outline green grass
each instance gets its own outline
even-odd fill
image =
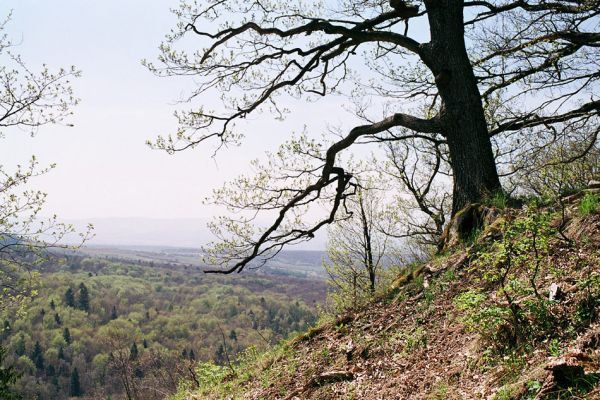
[[[428,400],[444,400],[448,399],[450,392],[450,390],[448,384],[444,382],[439,382],[434,388],[431,394],[428,398]]]
[[[589,192],[587,192],[584,197],[583,197],[579,206],[579,211],[580,215],[584,217],[597,212],[598,208],[598,204],[600,203],[600,195]]]
[[[405,335],[405,349],[404,349],[407,354],[419,349],[427,347],[427,337],[426,332],[423,328],[419,327],[415,329],[415,331],[408,335]]]
[[[552,339],[549,344],[548,347],[548,352],[550,356],[555,357],[559,357],[561,353],[561,349],[560,342],[558,339]]]
[[[494,196],[490,198],[489,202],[491,206],[495,207],[501,210],[505,209],[508,205],[510,200],[509,196],[503,191],[499,191],[494,194]]]
[[[497,392],[493,398],[493,400],[512,400],[513,398],[512,390],[510,386],[504,386]]]

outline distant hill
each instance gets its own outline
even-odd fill
[[[88,223],[94,224],[95,237],[88,243],[94,245],[139,246],[165,246],[198,248],[215,239],[207,227],[208,218],[171,219],[137,218],[92,218],[90,219],[74,219],[65,221],[83,230]],[[293,249],[304,250],[324,250],[326,238],[324,231],[310,242],[298,245]]]
[[[86,245],[77,252],[96,257],[104,257],[119,260],[138,262],[148,262],[168,264],[183,266],[206,267],[202,262],[202,253],[199,248],[183,247],[145,246]],[[285,250],[254,272],[260,274],[281,275],[298,278],[325,279],[325,272],[322,266],[323,259],[326,255],[324,251],[308,250]],[[253,271],[251,267],[248,271]]]

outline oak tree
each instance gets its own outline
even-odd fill
[[[411,142],[412,149],[419,151],[424,143],[439,147],[450,167],[452,183],[452,215],[470,203],[483,201],[502,190],[501,179],[527,167],[527,160],[553,144],[578,136],[585,152],[597,146],[598,126],[598,54],[600,35],[597,31],[599,1],[491,0],[427,0],[411,2],[392,0],[292,1],[255,0],[250,2],[214,0],[203,2],[184,2],[176,12],[181,22],[162,45],[158,65],[148,64],[151,70],[162,76],[191,75],[197,85],[187,99],[198,107],[177,113],[179,127],[175,135],[157,138],[154,146],[174,153],[214,139],[222,146],[242,141],[241,121],[252,114],[271,111],[277,117],[285,116],[284,94],[304,99],[345,95],[356,100],[355,114],[364,122],[319,143],[293,139],[281,147],[287,156],[275,155],[255,177],[241,178],[217,193],[216,201],[234,210],[255,210],[274,214],[273,222],[257,231],[254,217],[224,218],[215,223],[217,235],[224,241],[213,249],[225,273],[243,270],[251,261],[272,256],[284,246],[311,239],[317,230],[334,221],[344,211],[346,199],[357,191],[353,171],[344,166],[343,155],[359,144]],[[325,216],[310,224],[298,216],[317,203],[328,206]],[[202,49],[190,52],[177,48],[178,40],[191,37]],[[202,104],[206,93],[219,92],[222,102],[220,106]]]

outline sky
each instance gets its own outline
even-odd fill
[[[248,162],[263,155],[266,150],[274,150],[290,131],[299,131],[306,120],[335,122],[344,118],[338,104],[322,102],[317,106],[303,103],[296,104],[293,117],[281,123],[265,115],[252,118],[248,128],[254,136],[240,147],[229,148],[212,157],[214,148],[210,145],[172,155],[145,146],[146,140],[175,131],[176,122],[172,112],[179,107],[175,102],[195,84],[188,78],[158,78],[141,65],[141,59],[154,60],[158,54],[158,47],[165,34],[176,24],[176,18],[169,10],[178,4],[178,0],[149,1],[145,0],[106,1],[66,0],[0,0],[0,15],[13,13],[6,32],[17,47],[13,50],[21,55],[29,68],[36,70],[46,63],[52,70],[73,65],[82,71],[82,76],[73,82],[74,89],[81,102],[74,110],[75,115],[68,120],[74,127],[59,125],[42,127],[34,138],[21,131],[8,131],[5,139],[0,142],[0,160],[6,166],[24,163],[34,153],[43,165],[56,163],[57,167],[50,173],[34,180],[35,187],[49,193],[44,213],[55,214],[66,221],[78,221],[123,218],[150,218],[158,220],[185,220],[187,225],[199,223],[222,211],[203,204],[203,199],[224,182],[248,170]],[[207,97],[202,100],[209,106],[217,100]]]
[[[13,12],[5,32],[16,46],[12,51],[21,55],[26,65],[34,71],[47,64],[51,70],[75,66],[83,75],[72,82],[75,95],[82,100],[66,123],[75,125],[44,125],[34,137],[20,130],[5,131],[6,137],[0,140],[0,163],[6,167],[25,163],[34,154],[43,166],[56,163],[57,167],[47,174],[32,181],[33,187],[49,194],[44,211],[46,215],[58,215],[61,220],[81,226],[89,222],[95,223],[97,236],[91,244],[157,244],[190,246],[198,242],[206,242],[206,221],[226,211],[203,203],[215,189],[241,174],[251,174],[250,161],[264,156],[266,151],[273,151],[293,133],[306,130],[317,138],[330,127],[348,127],[354,121],[339,98],[325,97],[316,102],[288,99],[284,105],[294,111],[282,122],[267,114],[251,115],[244,120],[246,139],[240,147],[229,147],[214,154],[216,142],[172,155],[148,148],[145,141],[174,132],[177,124],[173,112],[178,109],[189,109],[189,105],[176,103],[195,86],[194,77],[158,78],[142,65],[141,60],[155,61],[162,38],[176,25],[177,19],[170,10],[179,5],[179,0],[51,0],[0,0],[0,19]],[[218,108],[220,104],[213,94],[202,95],[202,106]],[[427,39],[423,23],[418,21],[411,31],[419,39]],[[184,43],[195,50],[194,37]],[[315,246],[322,249],[324,240],[322,236]]]

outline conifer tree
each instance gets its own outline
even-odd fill
[[[223,361],[225,357],[225,349],[221,343],[215,352],[215,361],[217,364],[221,364]]]
[[[89,311],[90,306],[89,305],[89,292],[87,288],[84,283],[81,283],[79,287],[79,295],[77,307],[82,310],[87,311]]]
[[[146,349],[148,348],[148,343],[146,339],[144,337],[143,342],[143,348]]]
[[[131,347],[130,352],[130,360],[135,360],[138,358],[139,352],[136,343],[134,342]]]
[[[196,357],[195,358],[195,353],[193,349],[190,349],[189,354],[189,360],[194,361],[195,361]]]
[[[65,360],[64,349],[62,345],[59,348],[58,355],[58,359]]]
[[[71,374],[70,387],[70,395],[74,397],[79,397],[83,394],[81,388],[80,384],[79,375],[77,368],[75,367],[72,372]]]
[[[21,333],[19,340],[16,345],[15,352],[15,354],[19,357],[24,355],[26,351],[25,346],[24,336]]]
[[[43,370],[44,368],[44,363],[43,352],[40,344],[39,341],[36,341],[33,352],[32,353],[31,359],[34,363],[37,369],[39,370]]]
[[[49,304],[51,309],[54,310],[55,310],[56,305],[55,304],[54,300],[53,299],[49,302],[51,303]]]
[[[135,377],[139,378],[140,379],[144,377],[144,372],[138,365],[136,368],[135,366],[134,373]]]
[[[118,314],[117,311],[116,306],[113,306],[110,317],[111,320],[114,320],[118,318]]]
[[[0,342],[3,340],[7,339],[10,336],[11,332],[11,326],[9,321],[7,320],[5,320],[2,328],[0,331]]]
[[[68,328],[64,328],[63,333],[63,337],[65,341],[68,345],[71,344],[72,339],[70,333],[69,329]]]
[[[71,307],[75,307],[75,302],[74,293],[72,289],[72,288],[69,287],[66,291],[64,297],[65,302],[66,306]]]
[[[55,321],[58,326],[60,326],[62,323],[61,319],[58,313],[56,313],[54,317]]]
[[[12,391],[11,386],[14,385],[21,375],[13,366],[4,367],[3,364],[6,350],[2,347],[0,347],[0,398],[7,400],[19,400],[23,398]]]

